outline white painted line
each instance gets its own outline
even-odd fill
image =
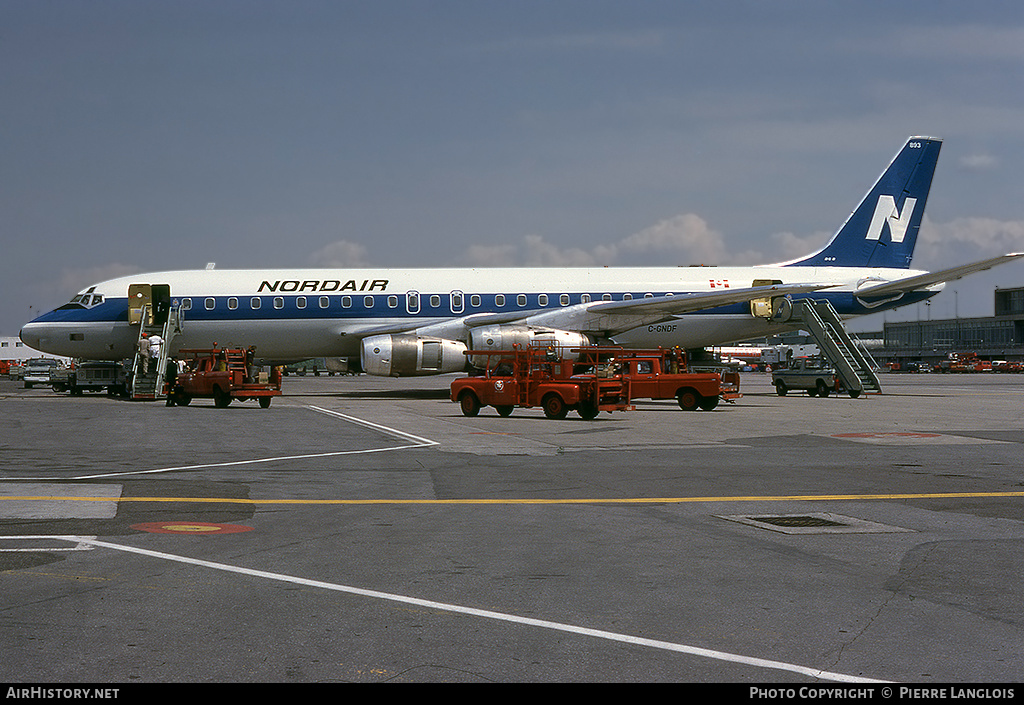
[[[341,451],[261,458],[235,461],[177,466],[147,470],[142,470],[86,475],[73,477],[68,479],[76,480],[137,475],[157,474],[170,472],[246,465],[338,456],[375,453],[422,447],[422,443],[409,445],[359,450]],[[19,479],[17,478],[3,478],[7,479]]]
[[[375,429],[388,434],[414,441],[421,445],[428,446],[438,445],[438,442],[434,441],[385,426],[353,417],[339,412],[310,405],[306,407],[318,412],[338,417],[354,423]]]
[[[63,480],[81,480],[168,473],[173,472],[237,466],[350,455],[378,453],[438,445],[438,442],[344,414],[312,406],[306,408],[374,429],[397,438],[414,441],[412,444],[388,447],[281,456],[234,461],[176,466],[152,469],[82,475],[68,478],[24,477],[4,477],[3,480],[31,480],[40,481],[56,479]]]
[[[101,541],[91,537],[67,536],[54,536],[65,540],[81,542],[95,546],[244,575],[412,605],[426,608],[553,630],[724,661],[755,667],[784,671],[819,679],[841,682],[886,682],[776,661],[740,655],[676,643],[650,639],[572,625],[433,601],[252,569]]]
[[[11,536],[0,536],[0,552],[57,552],[94,550],[94,546],[88,544],[86,540],[95,539],[95,536],[77,537],[71,537],[47,535],[13,535]],[[9,548],[4,545],[6,541],[20,541],[23,540],[41,542],[30,548]],[[45,542],[52,542],[57,540],[62,541],[77,541],[76,546],[68,547],[46,546]]]

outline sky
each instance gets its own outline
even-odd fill
[[[912,266],[931,270],[1024,249],[1024,4],[1017,2],[903,2],[508,0],[261,1],[257,0],[0,0],[0,336],[16,336],[22,324],[100,280],[137,273],[192,268],[385,267],[755,264],[781,261],[814,251],[827,242],[910,135],[939,136],[945,141]],[[1024,286],[1024,261],[949,284],[931,303],[859,319],[854,330],[881,330],[884,321],[993,314],[993,288]]]

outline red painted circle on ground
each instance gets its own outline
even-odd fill
[[[184,521],[165,521],[135,524],[129,528],[152,533],[183,534],[200,535],[237,533],[251,531],[252,527],[240,525]]]

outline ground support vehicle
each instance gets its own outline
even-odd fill
[[[612,362],[622,374],[628,378],[631,399],[676,399],[681,409],[691,411],[698,408],[709,411],[717,407],[720,400],[733,401],[743,395],[739,392],[739,374],[728,370],[699,372],[689,371],[685,352],[680,349],[629,350],[620,348],[613,353]]]
[[[839,393],[845,390],[834,368],[826,361],[819,357],[795,358],[788,367],[773,369],[772,374],[772,381],[779,396],[784,396],[790,391],[806,391],[809,396],[828,397],[832,392]],[[856,398],[861,394],[860,390],[850,390],[850,396]]]
[[[980,358],[977,353],[971,352],[961,353],[953,352],[948,354],[947,359],[942,361],[936,366],[936,370],[940,372],[962,373],[989,372],[993,371],[993,366],[991,362]]]
[[[168,384],[168,404],[186,406],[195,398],[212,398],[216,407],[225,408],[234,400],[257,399],[261,408],[268,408],[273,397],[281,395],[281,368],[276,366],[271,368],[269,373],[258,371],[252,364],[252,350],[220,348],[207,349],[182,349],[177,354],[184,362],[186,370],[176,376],[173,385]]]
[[[483,406],[494,406],[500,415],[509,416],[515,407],[541,406],[548,418],[561,419],[573,408],[584,419],[594,419],[601,411],[634,410],[633,399],[675,399],[683,410],[714,409],[723,397],[731,400],[739,397],[739,376],[735,373],[725,373],[731,378],[724,386],[720,372],[692,373],[687,371],[684,351],[678,350],[627,350],[616,347],[596,347],[563,349],[539,347],[497,351],[467,351],[478,372],[454,381],[451,386],[451,399],[459,403],[465,416],[475,416]]]
[[[82,361],[70,367],[55,371],[51,376],[51,383],[54,391],[60,393],[67,391],[72,395],[80,395],[85,391],[105,392],[111,396],[123,396],[127,395],[126,380],[126,371],[122,363],[102,361]]]
[[[501,416],[509,416],[515,408],[541,407],[549,419],[564,419],[569,410],[576,410],[583,419],[593,419],[602,411],[624,411],[634,408],[630,403],[627,379],[593,370],[593,366],[560,354],[557,350],[541,347],[517,348],[510,350],[488,351],[466,351],[476,365],[480,365],[478,373],[451,382],[451,400],[459,403],[464,416],[476,416],[483,406],[493,406]]]
[[[60,365],[58,360],[50,358],[34,358],[25,362],[23,380],[25,388],[31,388],[35,385],[51,385],[51,373],[59,369]]]

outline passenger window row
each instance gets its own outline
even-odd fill
[[[465,309],[465,300],[462,292],[452,292],[446,297],[450,313],[462,313]],[[413,314],[421,313],[419,292],[410,291],[405,294],[407,312]],[[335,298],[334,305],[346,309],[353,308],[354,297],[346,295]],[[473,294],[469,296],[470,308],[478,309],[483,307],[484,295]],[[436,310],[442,308],[442,295],[432,294],[428,299],[430,309]],[[300,310],[306,309],[309,304],[306,296],[292,297],[293,307]],[[316,299],[316,305],[321,309],[330,309],[332,304],[332,297],[322,295]],[[386,306],[394,310],[400,306],[400,296],[392,294],[386,296]],[[516,307],[526,308],[529,303],[529,296],[525,294],[516,294],[514,298]],[[538,308],[543,308],[549,306],[549,294],[537,294],[534,299]],[[264,303],[263,297],[255,296],[249,299],[249,307],[252,311],[261,309]],[[362,296],[362,306],[366,309],[374,308],[378,299],[372,295]],[[205,310],[212,311],[218,309],[218,299],[214,297],[205,297],[204,302]],[[506,294],[495,294],[493,300],[494,308],[504,308],[506,304]],[[285,308],[285,297],[277,296],[271,299],[270,305],[279,310]],[[239,297],[227,297],[226,308],[233,311],[239,308]],[[563,293],[558,296],[558,304],[563,307],[571,304],[570,294]],[[181,300],[181,308],[186,311],[192,309],[192,299],[184,296]],[[587,303],[593,300],[591,294],[579,294],[579,303]],[[603,301],[613,301],[611,293],[605,293],[599,299]],[[628,301],[634,298],[632,293],[624,293],[620,300]],[[643,298],[652,298],[654,293],[644,293]]]

